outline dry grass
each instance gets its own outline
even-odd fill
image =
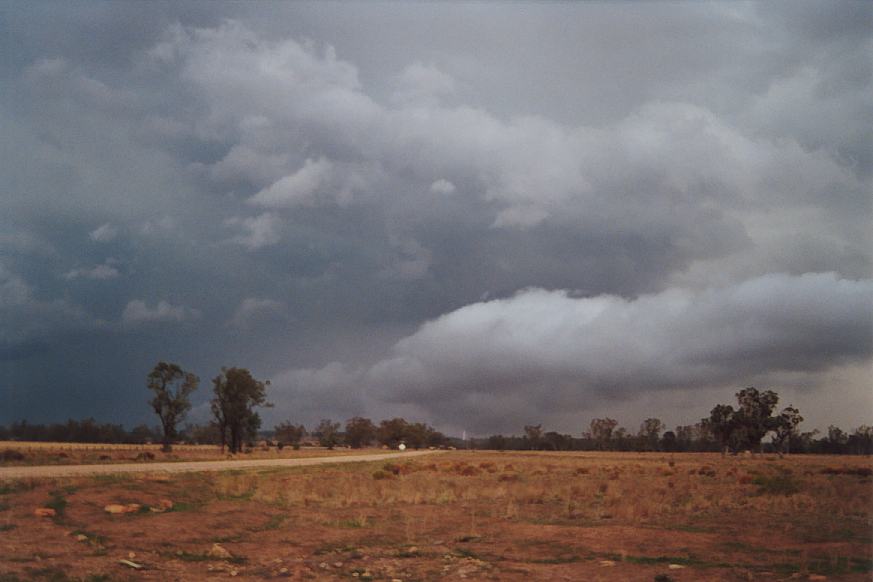
[[[854,457],[722,458],[718,455],[678,455],[602,453],[492,453],[459,451],[403,461],[170,476],[136,476],[18,483],[4,495],[20,554],[27,554],[27,529],[43,523],[30,516],[33,506],[65,490],[65,527],[100,532],[108,552],[134,545],[151,567],[187,580],[216,575],[218,564],[203,557],[210,544],[221,540],[240,560],[227,567],[243,576],[262,577],[285,574],[314,579],[382,578],[421,579],[453,578],[490,579],[597,579],[652,580],[658,574],[677,580],[785,579],[816,574],[835,579],[868,580],[871,572],[871,516],[873,485],[869,476],[870,459]],[[160,496],[177,502],[173,513],[110,519],[98,511],[104,502],[155,504]],[[114,572],[114,562],[96,557],[78,561],[61,552],[58,560],[75,572]],[[14,566],[0,558],[0,571]]]
[[[144,445],[68,443],[0,441],[0,466],[62,465],[73,464],[101,464],[143,462],[175,462],[224,460],[233,458],[244,459],[265,459],[304,458],[381,452],[381,449],[358,450],[338,449],[332,451],[319,447],[307,447],[295,450],[291,447],[286,447],[280,451],[277,447],[257,447],[251,450],[234,456],[222,451],[220,447],[213,445],[175,445],[171,453],[162,453],[160,444]]]

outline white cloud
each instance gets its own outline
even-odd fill
[[[286,321],[288,318],[288,309],[287,305],[279,301],[262,298],[250,297],[243,300],[231,319],[231,324],[242,329],[251,329],[257,326],[280,321]]]
[[[529,416],[555,416],[578,412],[599,399],[629,400],[642,393],[743,385],[756,380],[775,381],[794,372],[813,376],[845,364],[859,363],[873,355],[873,316],[869,308],[873,300],[873,280],[842,280],[831,274],[812,274],[803,276],[769,275],[731,286],[700,291],[673,289],[631,300],[609,295],[579,299],[564,291],[526,289],[509,298],[470,304],[422,325],[416,332],[396,343],[390,355],[370,367],[317,377],[336,378],[336,383],[323,385],[324,398],[349,391],[351,382],[366,384],[365,398],[368,402],[416,406],[435,418],[473,421],[487,430],[509,430]]]
[[[433,182],[430,186],[430,191],[435,193],[442,194],[451,194],[455,192],[456,188],[454,184],[450,181],[442,178]]]
[[[105,223],[89,233],[89,237],[92,241],[99,242],[109,242],[116,238],[118,234],[118,229],[109,223]]]
[[[254,217],[240,218],[236,217],[226,220],[224,224],[238,226],[243,230],[243,234],[233,237],[232,241],[243,246],[252,251],[278,243],[281,239],[282,221],[279,216],[271,212],[267,212]]]
[[[401,105],[432,105],[437,103],[440,97],[452,94],[455,90],[455,81],[451,76],[441,71],[435,65],[425,65],[421,63],[414,63],[405,68],[397,80],[397,88],[392,97],[393,101]]]
[[[317,160],[307,159],[302,167],[295,173],[282,178],[270,186],[257,193],[249,202],[266,207],[292,207],[302,205],[313,205],[317,191],[329,181],[333,170],[333,166],[330,161],[322,157]]]
[[[163,300],[159,301],[154,307],[149,307],[144,300],[131,300],[126,306],[122,314],[122,324],[129,326],[134,326],[142,324],[167,322],[168,323],[179,323],[199,318],[201,314],[199,310],[179,305],[173,305]]]
[[[67,280],[73,280],[78,278],[82,278],[96,280],[106,280],[115,278],[119,276],[119,270],[108,262],[96,266],[90,269],[79,268],[71,270],[64,274],[63,278]]]

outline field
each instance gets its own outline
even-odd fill
[[[0,483],[0,580],[195,580],[216,578],[346,580],[747,580],[870,580],[873,495],[869,457],[726,457],[705,454],[541,453],[452,451],[400,461],[390,460],[328,466],[170,475],[126,475]],[[104,508],[113,503],[132,511],[111,515]],[[55,516],[36,517],[37,508],[53,508]]]
[[[0,441],[0,467],[7,466],[88,464],[108,464],[138,462],[170,462],[213,461],[233,458],[226,452],[222,452],[220,447],[212,445],[174,445],[170,453],[163,453],[159,444],[132,445],[124,444],[97,444]],[[256,447],[237,457],[247,459],[264,459],[305,458],[332,455],[357,454],[358,451],[342,448],[329,452],[323,447],[305,447],[295,450],[290,446],[280,450],[276,447]]]

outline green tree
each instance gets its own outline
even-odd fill
[[[616,420],[609,418],[598,419],[596,418],[590,422],[589,429],[589,436],[597,443],[600,450],[604,450],[608,445],[613,436],[613,432],[619,424]]]
[[[254,438],[261,424],[260,415],[254,411],[255,406],[268,407],[273,405],[266,401],[266,388],[270,385],[270,381],[257,381],[247,369],[234,367],[230,368],[223,367],[220,374],[213,379],[213,390],[215,395],[211,402],[211,408],[216,420],[221,438],[222,448],[228,446],[231,453],[241,452],[244,439]]]
[[[322,419],[316,428],[313,433],[319,440],[320,445],[329,449],[333,450],[340,441],[339,435],[340,423],[331,421],[330,419]]]
[[[376,428],[372,421],[368,418],[358,417],[353,417],[346,422],[345,431],[346,443],[353,448],[357,449],[369,445],[374,439],[376,435]]]
[[[287,420],[274,427],[275,435],[276,440],[284,447],[284,444],[288,444],[295,448],[299,448],[301,440],[305,437],[307,433],[303,424],[296,425]]]
[[[395,448],[406,439],[408,430],[408,422],[404,419],[399,417],[388,420],[382,420],[377,431],[377,439],[381,444],[391,448]]]
[[[147,376],[147,386],[154,394],[150,404],[160,419],[163,431],[162,450],[168,453],[172,448],[172,441],[177,437],[177,425],[184,417],[191,406],[189,396],[199,386],[199,379],[196,375],[184,371],[178,365],[161,361],[154,368]]]
[[[732,437],[735,430],[734,410],[732,406],[728,405],[719,404],[712,409],[709,418],[703,420],[701,424],[703,429],[714,437],[718,443],[723,456],[725,455],[731,442]]]
[[[775,419],[773,425],[774,434],[772,441],[780,457],[790,450],[790,444],[792,436],[796,434],[798,425],[804,420],[797,409],[792,406],[787,406]]]
[[[779,399],[777,394],[770,390],[762,392],[753,387],[749,387],[737,392],[738,408],[734,415],[734,419],[739,437],[738,445],[744,446],[751,450],[760,450],[761,441],[766,434],[775,429],[776,421],[772,415]]]
[[[525,425],[524,427],[525,437],[531,450],[539,450],[543,433],[542,424],[537,425]]]
[[[664,424],[660,419],[654,418],[649,418],[644,420],[640,427],[638,436],[645,441],[650,450],[657,450],[661,432],[664,430]]]

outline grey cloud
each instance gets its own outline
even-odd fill
[[[127,326],[136,326],[145,324],[164,323],[179,323],[189,320],[199,318],[201,314],[199,310],[180,305],[175,305],[163,300],[158,301],[154,307],[149,307],[147,303],[142,300],[136,299],[131,301],[126,305],[122,314],[122,323]]]
[[[574,297],[564,291],[527,289],[507,299],[471,304],[429,322],[394,346],[391,355],[365,370],[335,374],[337,367],[304,373],[318,379],[319,397],[339,400],[363,381],[367,387],[366,398],[389,407],[397,404],[417,406],[428,416],[456,426],[464,422],[489,430],[518,430],[518,423],[533,416],[551,418],[582,411],[599,399],[631,400],[650,391],[687,390],[737,385],[786,372],[822,372],[847,363],[864,361],[873,355],[873,320],[869,307],[873,301],[873,280],[839,280],[833,273],[801,276],[769,275],[723,288],[694,292],[674,289],[629,300],[614,296]],[[286,384],[301,385],[303,371],[281,375]]]
[[[7,10],[9,47],[1,59],[0,160],[5,188],[0,205],[3,354],[26,357],[26,365],[3,364],[10,380],[5,412],[20,417],[62,384],[92,397],[68,400],[51,414],[76,415],[78,401],[118,402],[106,411],[140,423],[148,413],[123,408],[135,389],[93,385],[94,373],[134,388],[155,358],[182,359],[204,377],[222,365],[249,365],[261,375],[294,367],[311,371],[287,378],[300,394],[274,413],[293,417],[295,402],[318,417],[361,410],[378,417],[396,411],[437,422],[490,408],[491,394],[458,388],[488,369],[434,383],[427,368],[409,384],[447,386],[442,406],[403,399],[406,390],[352,394],[330,387],[367,381],[368,364],[386,357],[381,347],[423,333],[427,319],[473,311],[522,301],[519,289],[536,287],[549,305],[589,301],[606,293],[618,313],[665,309],[669,297],[685,298],[696,314],[712,292],[721,300],[754,281],[807,290],[817,276],[826,297],[842,285],[809,273],[835,272],[836,281],[868,278],[871,271],[871,147],[864,120],[872,111],[869,5],[790,3],[671,6],[656,4],[432,4],[212,4],[112,5],[19,4]],[[864,352],[866,339],[843,334],[844,344],[823,346],[847,357],[822,363],[802,342],[777,338],[785,353],[746,354],[743,365],[755,381],[802,385],[811,404],[829,399],[828,387],[845,372],[847,418],[860,419],[866,404],[852,346]],[[672,373],[639,365],[640,353],[630,350],[643,395],[681,402],[688,399],[679,379],[720,383],[726,363],[739,358],[728,343],[715,342],[695,360],[690,346],[671,336],[668,342],[688,358]],[[576,397],[578,382],[549,374],[501,397],[508,414],[530,408],[556,419],[553,403]],[[168,321],[136,326],[114,323],[132,301],[141,314],[162,314]],[[595,406],[636,406],[630,391],[601,391]],[[769,329],[778,329],[778,305],[749,299]],[[669,322],[691,335],[701,331],[685,318]],[[806,415],[826,426],[830,409]],[[772,371],[789,360],[796,353],[790,373]],[[830,313],[824,305],[808,304],[809,313]],[[721,319],[711,325],[742,335]],[[171,321],[181,308],[186,325]],[[536,370],[535,349],[525,361]],[[345,362],[323,373],[327,361]],[[830,330],[816,321],[809,330]]]

